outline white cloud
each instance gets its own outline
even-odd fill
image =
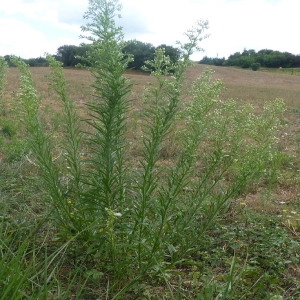
[[[82,16],[87,6],[87,2],[78,0],[26,0],[13,0],[2,3],[0,14],[1,38],[2,42],[0,45],[0,55],[14,54],[26,58],[43,56],[45,52],[51,53],[55,53],[58,47],[65,44],[78,44],[81,42],[79,38],[80,32],[80,26],[82,22]]]
[[[32,53],[33,58],[35,55],[40,56],[40,49],[38,46],[35,50],[32,41],[36,40],[40,43],[44,43],[46,41],[44,35],[40,32],[34,29],[26,23],[13,18],[7,18],[5,19],[0,19],[0,26],[2,31],[1,35],[0,54],[14,54],[19,55]]]
[[[206,50],[203,54],[198,54],[196,59],[200,59],[203,55],[224,57],[239,51],[243,51],[243,48],[259,50],[266,48],[274,50],[287,51],[299,55],[300,49],[296,42],[300,26],[298,22],[298,0],[162,0],[119,0],[123,7],[121,13],[123,18],[119,21],[124,29],[126,39],[135,39],[157,45],[164,43],[175,46],[175,41],[183,39],[183,34],[199,19],[208,19],[210,29],[206,32],[211,34],[207,40],[203,41],[201,46]],[[1,3],[0,14],[1,38],[0,55],[15,54],[26,58],[40,56],[46,52],[55,53],[58,47],[65,44],[79,45],[80,26],[83,21],[82,17],[87,7],[88,0],[11,0]]]
[[[123,14],[125,18],[124,27],[126,30],[126,24],[131,23],[130,18],[127,18],[129,9],[131,15],[135,15],[142,20],[141,25],[145,30],[144,34],[137,32],[129,32],[128,37],[136,34],[138,39],[156,44],[164,43],[172,44],[177,40],[182,38],[184,32],[192,26],[198,19],[207,19],[209,22],[209,29],[210,37],[202,42],[202,47],[206,50],[204,54],[198,54],[199,59],[202,55],[226,57],[238,51],[243,51],[243,48],[259,50],[266,48],[283,51],[291,52],[295,54],[300,53],[300,49],[295,42],[295,40],[300,28],[298,24],[298,0],[191,0],[187,1],[161,0],[144,1],[138,0],[122,0],[125,10]]]

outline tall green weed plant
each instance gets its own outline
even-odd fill
[[[207,70],[194,83],[186,83],[185,71],[192,63],[189,58],[197,48],[208,25],[202,21],[186,34],[187,42],[179,43],[181,58],[173,64],[162,48],[157,50],[154,60],[146,62],[145,68],[155,80],[145,88],[143,122],[142,152],[138,164],[127,154],[129,146],[126,140],[131,84],[124,74],[131,57],[122,51],[124,43],[122,29],[116,26],[115,18],[121,8],[116,0],[90,0],[86,15],[87,23],[82,29],[90,43],[87,65],[94,77],[93,94],[88,105],[89,118],[85,121],[79,118],[74,101],[69,98],[61,64],[48,55],[51,72],[50,83],[53,91],[57,94],[64,111],[64,139],[61,149],[63,155],[62,160],[53,159],[56,145],[46,131],[39,113],[39,100],[28,67],[19,60],[15,60],[22,74],[19,97],[27,124],[30,144],[43,181],[42,188],[46,195],[45,200],[51,209],[51,217],[56,225],[56,233],[63,241],[76,237],[76,257],[80,259],[82,252],[91,265],[91,272],[97,277],[107,281],[112,299],[120,298],[146,277],[166,280],[173,267],[196,255],[201,238],[230,201],[246,190],[250,185],[259,183],[268,178],[268,172],[276,153],[276,133],[280,125],[280,116],[284,109],[282,101],[277,99],[267,105],[260,114],[256,114],[250,105],[241,106],[232,100],[224,101],[219,97],[223,82],[213,79],[211,71]],[[170,138],[176,139],[176,156],[167,162],[162,154]],[[81,156],[82,147],[88,147],[87,155]],[[89,132],[83,131],[83,122],[89,126]],[[186,84],[191,89],[191,95],[186,95]]]
[[[2,117],[2,119],[5,114],[4,104],[3,93],[6,81],[7,64],[4,58],[0,56],[0,114]],[[12,133],[11,130],[6,130],[9,129],[11,128],[2,123],[4,122],[0,122],[1,130],[2,135],[10,134]],[[0,140],[0,146],[2,143],[1,138]]]
[[[4,86],[5,86],[6,78],[7,64],[4,58],[0,56],[0,98],[1,102],[2,102]]]

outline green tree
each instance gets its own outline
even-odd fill
[[[167,45],[165,44],[161,44],[163,45],[159,45],[156,49],[164,49],[165,51],[165,55],[169,56],[172,63],[173,63],[177,62],[180,57],[180,51],[179,49],[172,46]]]
[[[238,66],[239,64],[239,59],[241,55],[241,53],[239,52],[235,52],[235,53],[229,56],[226,62],[226,65],[231,66]]]
[[[131,40],[126,42],[123,48],[123,53],[133,56],[133,60],[128,64],[128,68],[132,69],[139,70],[144,66],[146,61],[151,60],[154,58],[155,51],[155,47],[150,43],[146,43],[139,41],[135,40]]]
[[[245,68],[250,68],[253,63],[255,62],[254,58],[249,56],[241,56],[239,59],[238,64],[240,67]]]
[[[1,110],[2,102],[3,92],[6,81],[6,73],[8,64],[7,63],[4,57],[0,56],[0,102],[0,112]]]
[[[225,63],[226,62],[225,57],[221,58],[215,57],[216,58],[211,58],[206,56],[202,58],[199,62],[201,64],[213,65],[218,66],[223,66]]]
[[[264,67],[274,68],[283,67],[290,68],[288,67],[293,67],[297,66],[297,56],[291,54],[287,52],[274,51],[269,49],[265,49],[261,50],[256,53],[253,49],[248,50],[244,49],[243,53],[237,52],[232,55],[230,55],[225,64],[231,66],[238,66],[244,68],[250,68],[253,64],[257,63]]]
[[[205,56],[198,62],[201,64],[213,65],[213,58],[206,56]]]
[[[14,66],[14,64],[12,60],[12,55],[5,55],[4,58],[6,62],[9,67]]]
[[[82,62],[82,58],[86,58],[86,54],[90,46],[91,45],[84,45],[84,44],[80,46],[70,45],[65,45],[61,46],[58,48],[56,58],[61,62],[62,62],[64,67],[74,67],[78,64]]]
[[[146,43],[139,41],[135,40],[131,40],[126,42],[123,48],[123,53],[131,55],[134,59],[129,63],[128,68],[137,70],[141,70],[145,65],[146,61],[154,60],[153,59],[155,55],[155,51],[159,49],[164,49],[165,55],[169,57],[172,63],[174,63],[179,60],[180,54],[180,50],[177,48],[163,44],[155,48],[151,43]]]
[[[26,59],[25,62],[31,67],[44,66],[48,66],[48,62],[47,62],[46,58],[42,57],[37,57],[39,58],[34,58]]]

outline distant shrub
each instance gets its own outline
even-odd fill
[[[255,71],[259,70],[261,66],[260,63],[253,63],[251,66],[252,70]]]

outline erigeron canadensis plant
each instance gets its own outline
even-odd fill
[[[7,63],[6,62],[4,58],[0,56],[0,100],[2,103],[3,92],[6,80]]]
[[[39,113],[39,102],[28,67],[21,61],[16,61],[22,75],[19,98],[23,106],[32,148],[41,170],[47,201],[55,213],[53,217],[58,235],[66,238],[77,236],[77,256],[87,253],[95,271],[106,276],[114,299],[120,298],[132,287],[146,276],[157,276],[166,279],[167,270],[178,263],[182,263],[197,251],[202,236],[229,201],[241,193],[249,184],[266,176],[265,170],[270,166],[276,149],[275,135],[279,125],[279,118],[284,106],[279,99],[265,107],[261,115],[255,115],[251,106],[238,106],[234,100],[224,101],[219,98],[222,87],[222,81],[212,79],[211,71],[207,71],[190,85],[192,92],[190,101],[186,100],[183,92],[185,71],[191,64],[190,57],[197,48],[208,25],[206,21],[198,22],[197,27],[186,33],[187,43],[179,43],[182,57],[173,64],[162,49],[157,49],[154,60],[146,62],[146,68],[155,80],[145,89],[145,106],[143,122],[142,154],[136,172],[131,171],[137,166],[125,154],[128,146],[126,142],[127,122],[131,84],[124,74],[131,57],[123,53],[123,30],[116,26],[115,18],[120,8],[117,0],[90,0],[88,10],[84,17],[89,21],[82,29],[89,34],[86,38],[92,43],[88,55],[87,65],[94,77],[94,92],[88,105],[90,132],[83,132],[74,102],[68,96],[61,65],[48,55],[51,70],[50,79],[52,88],[58,95],[64,109],[65,119],[63,151],[67,168],[63,169],[53,158],[51,138],[45,133]],[[171,132],[178,141],[178,152],[170,164],[166,165],[161,160],[161,153]],[[80,156],[82,143],[88,145],[88,160]]]
[[[26,124],[28,139],[31,148],[35,155],[35,158],[40,168],[40,173],[43,180],[43,188],[49,197],[48,201],[52,201],[50,202],[56,213],[55,219],[60,223],[68,226],[69,221],[66,217],[65,211],[69,209],[65,200],[64,193],[64,189],[60,181],[59,170],[53,159],[53,155],[50,138],[46,132],[39,114],[40,100],[35,89],[31,74],[27,65],[20,59],[14,57],[13,61],[19,69],[21,74],[21,81],[20,90],[17,96],[17,99],[20,103],[23,110],[23,118]]]
[[[4,115],[5,113],[3,99],[3,91],[5,86],[6,80],[7,64],[4,58],[0,56],[0,115]]]

